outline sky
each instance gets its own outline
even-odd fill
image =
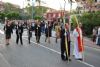
[[[57,9],[58,11],[59,9],[63,9],[64,8],[64,0],[41,0],[42,2],[45,2],[45,4],[44,3],[41,3],[42,6],[52,7],[51,8]],[[8,2],[19,5],[22,8],[26,6],[28,2],[27,2],[27,0],[2,0],[3,2]],[[70,4],[68,2],[66,2],[66,10],[68,10],[68,11],[70,10]],[[76,3],[73,4],[72,9],[75,9],[77,7],[77,4]],[[35,0],[33,0],[33,4],[35,2]],[[32,4],[32,2],[31,3]],[[32,1],[32,0],[31,1]],[[67,1],[67,0],[66,1]],[[36,5],[36,4],[35,5]]]

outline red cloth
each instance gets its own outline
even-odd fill
[[[83,43],[83,37],[81,38],[82,33],[81,35],[80,30],[82,29],[76,28],[77,33],[78,31],[79,36],[77,37],[78,43],[78,48],[79,52],[82,52],[84,50]]]

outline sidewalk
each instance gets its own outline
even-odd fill
[[[84,37],[84,44],[87,46],[95,48],[100,49],[100,46],[95,45],[97,44],[93,44],[93,43],[89,38],[85,37]]]

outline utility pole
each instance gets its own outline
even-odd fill
[[[42,20],[43,18],[44,10],[42,6]],[[41,3],[46,4],[44,1],[41,1]]]
[[[30,6],[30,1],[32,5],[32,9],[31,7],[32,10],[31,17],[33,20],[34,16],[33,17],[34,13],[34,1],[36,0],[27,0],[27,1]]]
[[[34,16],[34,4],[33,0],[32,1],[32,19],[34,18],[33,14]]]

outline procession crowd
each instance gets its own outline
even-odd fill
[[[55,37],[56,37],[55,40],[56,44],[58,41],[58,39],[60,39],[61,55],[61,59],[65,61],[65,60],[70,61],[71,61],[70,54],[71,48],[70,50],[71,46],[71,45],[70,28],[69,30],[70,26],[70,24],[69,23],[65,23],[61,20],[59,21],[57,20],[54,22],[49,21],[45,20],[47,21],[42,21],[36,20],[32,21],[28,20],[25,22],[21,20],[11,21],[13,20],[6,20],[5,23],[4,27],[5,37],[6,45],[9,45],[10,43],[11,35],[13,34],[13,30],[17,31],[16,32],[16,42],[17,46],[20,38],[20,41],[21,45],[23,45],[23,40],[22,36],[23,36],[24,29],[27,29],[27,33],[29,45],[31,43],[30,41],[33,35],[32,33],[34,32],[35,33],[36,41],[37,44],[40,43],[40,40],[42,33],[45,34],[45,42],[48,41],[48,43],[51,43],[51,39],[50,39],[52,36],[52,30],[54,30],[56,32]],[[75,26],[74,31],[73,29],[74,44],[73,54],[76,60],[84,60],[84,49],[83,38],[81,26],[81,23],[77,23]],[[100,45],[100,37],[99,39],[100,35],[99,37],[100,33],[100,28],[98,28],[98,37],[97,35],[98,39],[96,40],[98,40],[97,44]]]

